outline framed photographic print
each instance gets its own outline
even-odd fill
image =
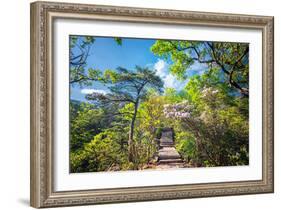
[[[264,193],[273,193],[273,17],[136,8],[45,2],[33,2],[31,6],[31,206],[36,207],[47,207],[172,199]]]

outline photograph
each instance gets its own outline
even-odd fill
[[[274,193],[274,17],[250,13],[243,14],[234,10],[209,12],[180,6],[178,9],[153,7],[143,7],[90,4],[62,2],[47,2],[37,1],[30,4],[30,189],[30,203],[34,208],[73,206],[131,202],[160,201],[179,199]]]
[[[108,172],[138,170],[174,170],[183,168],[241,166],[249,166],[249,43],[188,40],[158,39],[126,37],[111,37],[80,35],[69,35],[69,147],[70,173],[95,172]]]

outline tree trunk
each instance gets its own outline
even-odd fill
[[[134,160],[134,144],[133,140],[134,136],[134,130],[135,122],[137,114],[138,106],[138,100],[137,100],[134,107],[134,113],[131,121],[129,133],[128,148],[128,158],[130,162],[133,162]]]

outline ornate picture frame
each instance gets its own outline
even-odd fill
[[[273,17],[231,14],[198,12],[136,8],[66,3],[40,2],[33,2],[31,6],[31,132],[31,153],[30,157],[31,167],[30,187],[31,191],[31,206],[38,208],[43,207],[51,207],[126,202],[149,201],[155,200],[178,199],[202,197],[236,195],[264,193],[272,193],[274,189],[274,175],[273,171],[274,165],[273,154],[274,122],[273,113],[274,109],[273,96],[274,81],[273,77],[274,61],[274,26]],[[94,20],[150,24],[205,27],[219,27],[227,29],[251,29],[261,31],[262,35],[262,163],[261,170],[262,178],[258,180],[246,180],[200,183],[151,186],[143,186],[97,189],[58,191],[54,190],[55,177],[54,172],[54,146],[55,118],[54,105],[55,101],[54,72],[54,21],[59,18],[70,20]]]

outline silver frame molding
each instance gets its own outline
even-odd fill
[[[31,184],[31,207],[52,207],[78,205],[110,203],[144,201],[203,197],[266,193],[272,193],[274,189],[273,155],[274,121],[273,93],[274,45],[273,17],[230,14],[197,12],[140,8],[119,7],[65,3],[43,2],[33,2],[31,6],[31,131],[31,176],[30,180]],[[250,181],[227,182],[202,184],[190,184],[159,186],[121,188],[77,191],[53,192],[53,158],[52,154],[53,144],[53,105],[54,101],[53,96],[54,90],[53,86],[52,49],[52,26],[55,18],[121,21],[133,22],[190,25],[214,27],[249,28],[262,30],[263,38],[263,82],[262,86],[263,94],[263,141],[263,155],[262,180]]]

